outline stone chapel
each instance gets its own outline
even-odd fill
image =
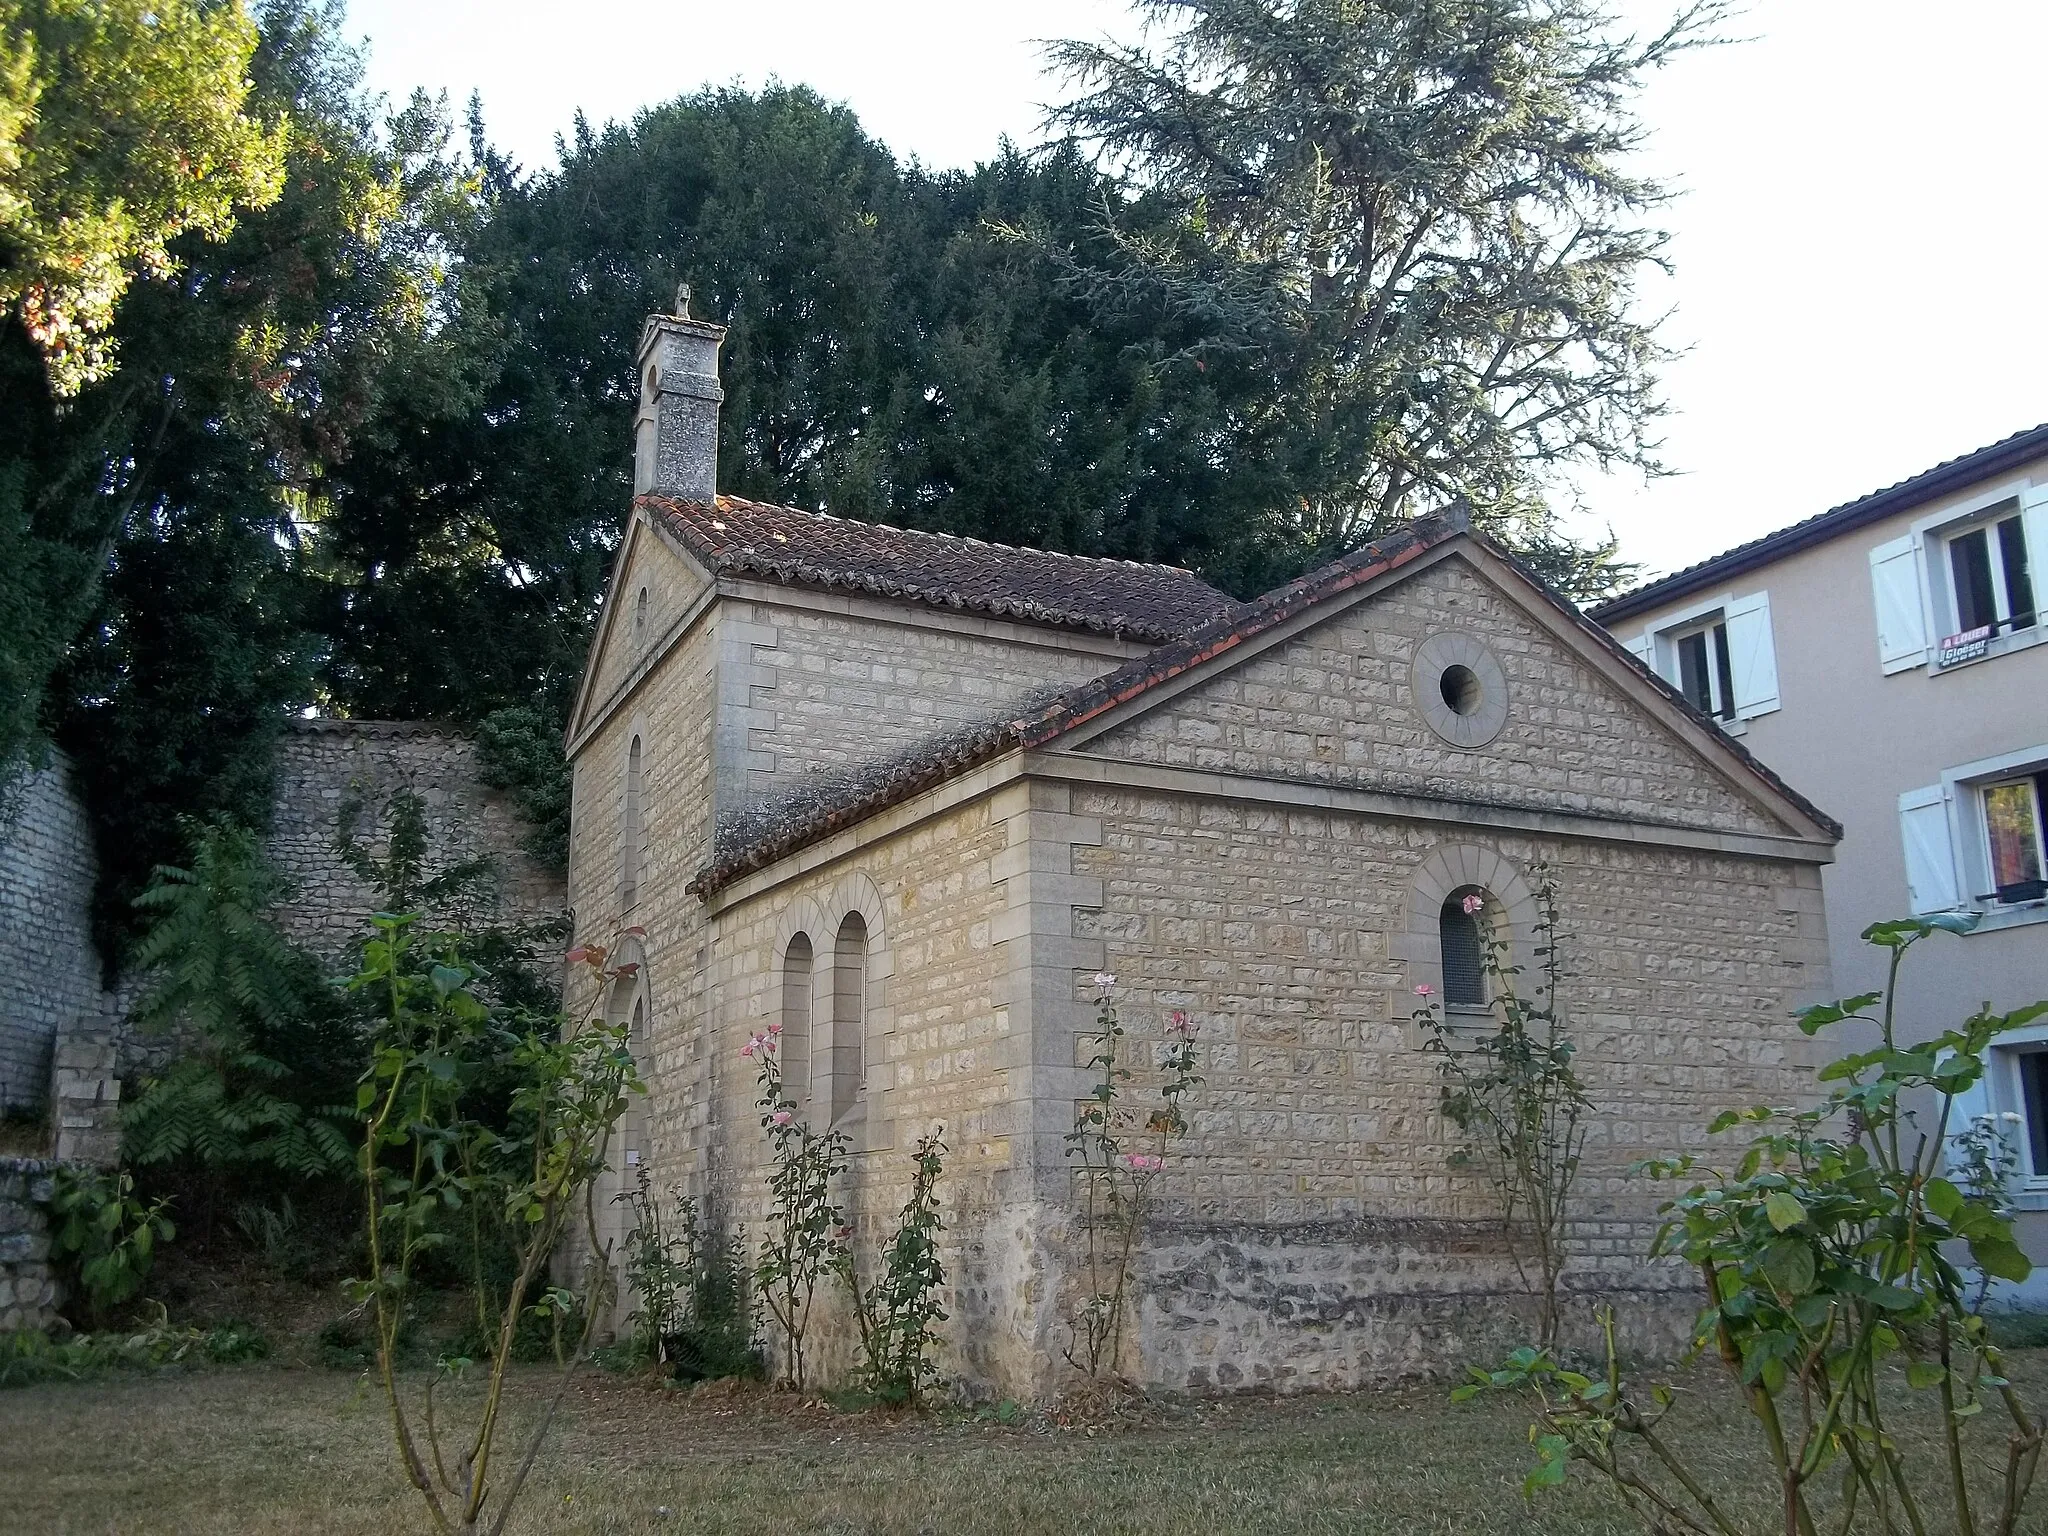
[[[640,350],[635,496],[567,738],[574,788],[569,896],[577,942],[623,943],[641,969],[605,1006],[627,1021],[649,1093],[625,1126],[620,1182],[640,1171],[758,1237],[766,1150],[745,1041],[773,1021],[805,1114],[853,1137],[845,1201],[869,1251],[903,1202],[916,1138],[943,1126],[947,1375],[970,1395],[1041,1396],[1063,1385],[1076,1287],[1074,1182],[1063,1139],[1085,1092],[1097,973],[1113,973],[1141,1102],[1173,1009],[1191,1016],[1201,1079],[1143,1242],[1124,1373],[1172,1390],[1320,1389],[1448,1367],[1529,1336],[1531,1311],[1484,1180],[1461,1170],[1414,1014],[1417,987],[1482,1021],[1489,1004],[1463,897],[1476,893],[1526,960],[1538,869],[1555,880],[1572,975],[1563,995],[1597,1113],[1581,1178],[1570,1286],[1617,1297],[1624,1313],[1690,1315],[1689,1278],[1645,1262],[1657,1191],[1625,1173],[1638,1156],[1696,1145],[1719,1108],[1800,1098],[1814,1059],[1788,1015],[1829,990],[1820,876],[1840,828],[1458,516],[1422,521],[1262,597],[1240,604],[1181,569],[1020,549],[750,502],[716,493],[720,328],[680,314],[649,319]]]

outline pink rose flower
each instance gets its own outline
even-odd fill
[[[1129,1167],[1136,1172],[1157,1172],[1163,1165],[1163,1159],[1157,1155],[1143,1154],[1132,1154],[1126,1160]]]
[[[779,1128],[791,1124],[794,1118],[792,1112],[787,1109],[779,1109],[771,1117],[771,1123]]]
[[[782,1031],[782,1027],[779,1022],[768,1024],[765,1034],[769,1037],[778,1037]]]
[[[1183,1039],[1191,1039],[1196,1031],[1191,1016],[1184,1010],[1175,1009],[1168,1016],[1168,1026],[1171,1033]]]
[[[1113,973],[1103,972],[1096,974],[1093,980],[1098,991],[1106,993],[1114,987],[1116,978]]]
[[[1461,903],[1462,909],[1467,916],[1476,915],[1484,905],[1484,898],[1476,892],[1464,897]]]
[[[1416,996],[1426,998],[1432,995],[1434,989],[1428,984],[1416,984],[1413,990]]]

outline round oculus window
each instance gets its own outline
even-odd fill
[[[1426,724],[1439,737],[1456,747],[1475,748],[1490,742],[1506,724],[1509,702],[1506,676],[1496,656],[1480,639],[1462,632],[1448,631],[1432,635],[1417,648],[1413,664],[1412,686],[1415,703]]]

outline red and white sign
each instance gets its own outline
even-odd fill
[[[1987,654],[1989,642],[1993,632],[1992,626],[1982,626],[1943,638],[1937,648],[1937,668],[1945,668],[1982,659]]]

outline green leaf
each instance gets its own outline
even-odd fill
[[[1780,1292],[1792,1296],[1802,1296],[1812,1289],[1816,1272],[1815,1258],[1811,1247],[1805,1240],[1794,1237],[1781,1237],[1770,1244],[1764,1259],[1764,1269],[1774,1285]]]
[[[1917,1390],[1922,1390],[1938,1386],[1947,1375],[1946,1369],[1937,1362],[1917,1361],[1909,1364],[1906,1375],[1909,1386]]]
[[[1970,1238],[1969,1248],[1976,1263],[1986,1274],[2016,1283],[2025,1282],[2032,1273],[2033,1265],[2026,1255],[2008,1235]]]
[[[1774,1229],[1783,1232],[1806,1221],[1807,1212],[1799,1199],[1788,1191],[1780,1190],[1770,1196],[1765,1205],[1765,1213]]]
[[[1957,1187],[1944,1178],[1936,1177],[1928,1181],[1924,1188],[1923,1197],[1927,1208],[1936,1218],[1951,1223],[1965,1208],[1965,1198]]]

